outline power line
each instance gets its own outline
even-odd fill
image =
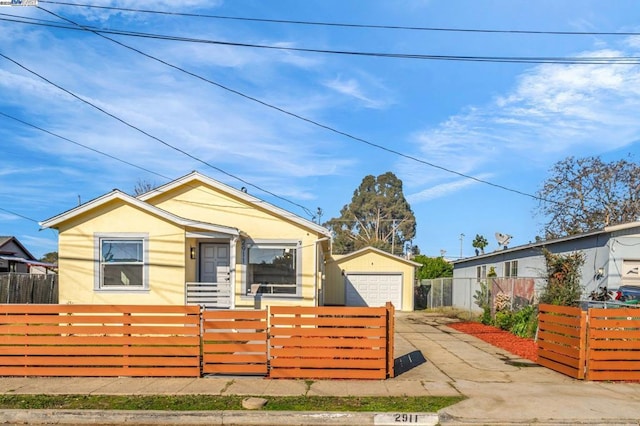
[[[179,67],[105,36],[101,34],[95,34],[142,55],[228,91],[295,118],[340,135],[407,159],[468,179],[537,200],[561,204],[553,200],[547,200],[535,195],[511,188],[453,170],[383,146],[304,117],[222,85]],[[310,210],[299,204],[254,185],[184,151],[110,113],[103,109],[68,90],[56,84],[5,55],[0,52],[1,56],[13,63],[73,97],[113,118],[131,128],[197,161],[251,186],[297,206],[301,208],[312,216]],[[55,16],[78,25],[72,21],[40,7],[37,7]]]
[[[105,34],[170,41],[208,44],[226,46],[309,53],[399,59],[471,62],[544,64],[587,65],[613,64],[618,65],[640,65],[640,57],[628,56],[595,56],[571,57],[567,56],[553,57],[540,57],[534,56],[528,57],[506,56],[454,55],[442,55],[359,51],[309,48],[236,42],[156,34],[126,30],[110,29],[80,25],[59,15],[53,14],[72,23],[76,26],[72,26],[48,23],[29,22],[15,19],[0,18],[0,20],[25,24],[43,26],[69,30],[90,32],[118,43],[114,40],[105,36]],[[38,8],[49,13],[54,13],[40,7]]]
[[[162,174],[138,165],[122,159],[118,157],[99,150],[73,140],[50,131],[41,127],[0,111],[0,115],[12,120],[60,139],[109,158],[127,165],[157,176],[172,182],[173,178],[166,176]],[[222,207],[239,209],[248,207],[237,206],[207,203],[196,203],[199,204],[215,207]],[[199,190],[208,193],[201,188],[190,185],[184,185],[192,189]],[[151,190],[152,192],[155,188]]]
[[[186,156],[226,175],[242,182],[279,199],[285,201],[303,209],[309,216],[313,215],[309,209],[300,204],[276,194],[246,180],[232,174],[214,165],[191,154],[186,151],[171,144],[149,133],[87,100],[41,75],[0,52],[0,57],[2,57],[28,72],[34,75],[51,85],[68,94],[78,100],[96,109],[106,115],[158,142]]]
[[[139,169],[146,172],[168,180],[172,179],[161,174],[137,165],[112,155],[75,141],[45,129],[36,125],[0,111],[0,115],[20,123],[24,125],[48,134],[55,137],[76,145],[122,163]]]
[[[34,219],[15,212],[4,208],[0,207],[0,211],[3,211],[7,213],[27,220],[30,221],[37,223],[39,223],[40,222]]]
[[[161,11],[155,10],[114,7],[85,4],[40,0],[39,3],[45,3],[69,6],[81,7],[128,12],[156,14],[163,15],[228,20],[283,24],[301,25],[310,26],[322,26],[352,28],[369,29],[402,30],[436,32],[488,33],[507,34],[553,35],[606,36],[631,36],[640,35],[640,32],[600,32],[588,31],[524,30],[517,30],[509,29],[505,30],[489,29],[459,28],[383,25],[348,23],[295,20],[273,19],[245,17],[219,15]]]
[[[218,83],[160,59],[113,39],[98,33],[95,34],[97,35],[144,56],[158,62],[232,93],[284,114],[328,131],[381,150],[449,173],[503,190],[531,198],[537,200],[563,205],[564,204],[557,201],[545,199],[535,195],[511,188],[453,170],[386,147],[381,145],[356,136],[349,133],[289,111]],[[81,26],[73,21],[58,15],[39,6],[38,8],[68,22]],[[151,137],[166,145],[167,143],[155,137]],[[304,210],[313,215],[309,210],[303,207]],[[180,151],[178,148],[171,147]]]

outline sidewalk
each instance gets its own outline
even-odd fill
[[[467,399],[438,413],[420,413],[419,422],[396,423],[389,416],[372,413],[322,413],[243,411],[197,412],[120,412],[57,410],[5,410],[0,413],[0,423],[117,424],[299,425],[371,425],[400,424],[423,425],[439,423],[443,425],[504,425],[518,424],[557,425],[582,424],[640,425],[640,384],[581,382],[518,358],[473,337],[446,327],[447,319],[416,313],[398,313],[396,323],[396,339],[397,377],[385,381],[319,380],[308,385],[305,381],[239,377],[163,378],[0,378],[0,394],[186,395],[191,394],[264,396],[305,395],[338,396],[441,396],[464,395]]]

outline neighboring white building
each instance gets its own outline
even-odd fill
[[[555,254],[583,253],[585,261],[581,271],[582,275],[581,284],[584,289],[583,298],[599,286],[605,286],[612,289],[624,284],[640,284],[640,222],[605,227],[604,229],[557,239],[538,242],[497,251],[463,259],[454,262],[453,306],[465,309],[479,309],[474,303],[473,295],[480,287],[479,283],[484,279],[492,266],[498,278],[519,279],[534,279],[537,291],[545,282],[546,265],[542,251],[543,247]]]

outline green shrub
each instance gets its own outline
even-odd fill
[[[559,254],[553,254],[545,248],[542,252],[545,258],[546,268],[547,269],[545,278],[547,282],[540,295],[539,302],[548,304],[564,306],[576,306],[582,293],[583,289],[580,283],[581,277],[581,269],[585,260],[584,252],[576,252],[563,255]]]
[[[534,337],[537,326],[537,311],[533,304],[525,307],[512,314],[512,324],[509,330],[515,335],[521,337]]]
[[[482,324],[487,325],[493,325],[493,322],[491,313],[491,309],[488,305],[483,308],[483,312],[479,319]]]
[[[513,325],[514,321],[514,313],[509,310],[504,310],[496,312],[494,321],[494,325],[499,328],[503,330],[510,331]]]

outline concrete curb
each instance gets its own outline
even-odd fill
[[[203,425],[222,426],[236,425],[241,426],[286,426],[293,425],[316,426],[341,426],[364,425],[386,426],[405,424],[394,420],[394,414],[384,413],[327,412],[256,411],[140,411],[118,410],[3,410],[0,414],[0,424],[61,425],[105,425],[128,424],[139,426],[166,425],[197,426]],[[438,415],[434,413],[412,413],[419,416],[419,420],[408,423],[413,426],[434,426],[438,424]]]
[[[578,418],[552,419],[536,418],[512,420],[484,418],[458,418],[445,414],[440,415],[440,426],[478,426],[482,425],[501,426],[523,426],[525,425],[546,426],[602,425],[613,426],[640,426],[640,420],[636,419],[610,418],[596,418],[590,419]]]

